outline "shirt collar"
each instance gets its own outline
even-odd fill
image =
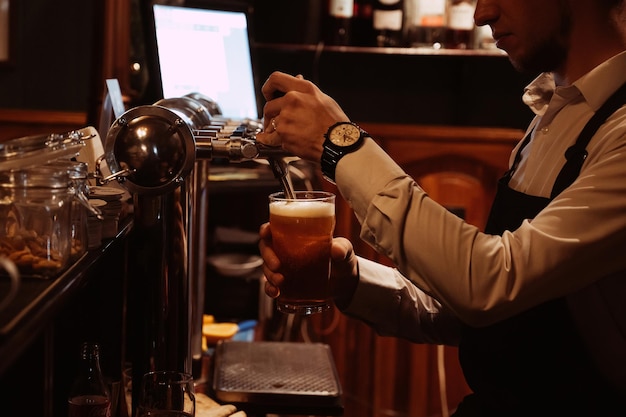
[[[522,100],[535,114],[541,116],[545,113],[556,88],[555,80],[552,73],[542,73],[525,88]]]
[[[574,83],[578,88],[591,108],[596,111],[604,104],[612,94],[626,82],[626,51],[611,58],[598,66],[583,76]]]
[[[573,87],[558,87],[559,93],[565,96],[571,96],[581,94],[593,110],[597,111],[608,98],[622,85],[626,82],[626,51],[611,58],[598,66],[573,83]],[[554,77],[552,73],[542,73],[526,87],[522,98],[524,103],[537,115],[542,116],[546,113],[549,104],[557,88]]]

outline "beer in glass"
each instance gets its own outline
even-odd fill
[[[286,198],[283,192],[271,194],[269,198],[270,227],[272,234],[273,247],[281,263],[280,271],[284,277],[284,282],[280,288],[280,294],[277,299],[277,307],[281,312],[307,315],[324,311],[331,306],[329,282],[330,264],[330,251],[335,224],[335,194],[321,191],[295,191],[295,198]]]

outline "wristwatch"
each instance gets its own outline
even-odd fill
[[[336,166],[339,160],[344,156],[360,148],[368,134],[356,124],[352,122],[338,122],[330,127],[325,135],[325,141],[323,145],[323,151],[321,159],[321,167],[324,177],[334,183],[335,177]]]

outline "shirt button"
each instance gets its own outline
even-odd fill
[[[541,133],[546,134],[549,132],[549,127],[544,127],[541,129]]]

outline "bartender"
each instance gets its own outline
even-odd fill
[[[346,314],[364,321],[381,334],[395,336],[417,342],[459,346],[460,361],[471,392],[458,407],[453,416],[624,416],[626,405],[626,177],[626,6],[622,0],[477,0],[475,23],[490,26],[497,46],[507,52],[515,68],[538,76],[524,91],[523,99],[536,115],[523,138],[510,156],[510,169],[502,176],[484,233],[435,203],[378,145],[346,115],[339,105],[311,82],[279,72],[272,74],[263,86],[265,131],[257,139],[319,164],[325,177],[334,182],[355,213],[361,225],[361,238],[395,263],[395,269],[355,256],[351,242],[335,237],[332,250],[332,283],[337,306]],[[272,249],[271,230],[266,223],[260,230],[267,294],[276,298],[281,287],[280,261]]]

